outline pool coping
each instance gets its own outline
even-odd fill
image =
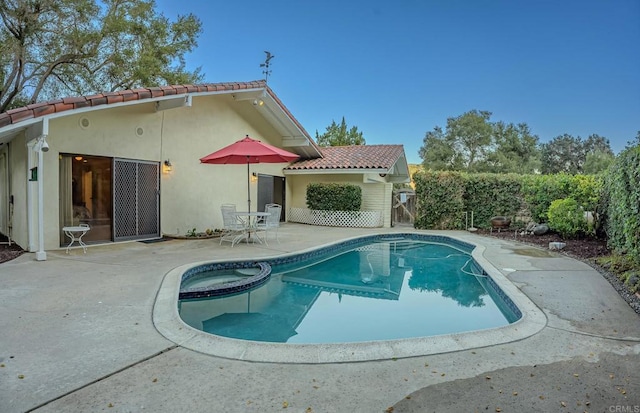
[[[295,344],[258,342],[235,339],[215,335],[198,330],[188,325],[180,318],[177,306],[182,273],[196,266],[228,261],[223,259],[196,262],[176,267],[165,274],[154,302],[152,320],[157,331],[167,339],[181,347],[201,353],[224,358],[246,361],[293,364],[312,364],[358,362],[395,359],[430,355],[474,349],[517,341],[527,338],[541,331],[547,325],[547,319],[543,312],[521,291],[490,262],[484,256],[485,246],[453,235],[442,236],[474,246],[471,254],[474,259],[521,311],[522,317],[517,321],[506,326],[460,333],[405,339],[346,343],[312,344]],[[388,237],[389,233],[381,233],[346,238],[304,250],[261,258],[261,262],[301,254],[376,235]]]

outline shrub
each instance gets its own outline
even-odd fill
[[[362,199],[362,191],[361,187],[353,184],[327,183],[312,183],[307,186],[306,193],[306,199],[307,207],[312,210],[347,211],[356,211],[360,210]]]
[[[464,180],[462,174],[458,172],[441,172],[425,171],[417,173],[413,176],[416,187],[417,201],[417,211],[414,226],[418,228],[429,229],[464,229],[464,214],[465,210],[463,197],[464,193]]]
[[[638,189],[640,185],[640,145],[635,145],[627,148],[619,154],[607,172],[605,189],[606,227],[608,242],[609,246],[617,253],[626,253],[636,264],[640,264],[640,193]]]
[[[583,209],[574,198],[565,198],[552,201],[548,211],[548,223],[550,228],[556,231],[564,238],[574,238],[587,232],[588,228]]]
[[[465,211],[474,211],[474,226],[480,228],[487,229],[491,226],[490,219],[495,216],[506,216],[512,218],[515,222],[515,217],[521,209],[523,203],[521,193],[521,176],[513,174],[488,174],[469,174],[465,176],[465,191],[464,195],[465,205]]]

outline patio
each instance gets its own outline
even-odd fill
[[[190,263],[219,259],[256,258],[296,251],[350,237],[381,232],[405,232],[414,230],[403,226],[389,229],[349,229],[313,227],[313,237],[308,237],[310,226],[286,223],[279,230],[280,243],[220,245],[217,239],[169,241],[151,244],[136,242],[89,247],[85,255],[81,249],[48,251],[48,261],[38,263],[30,253],[0,265],[0,301],[3,307],[0,322],[0,411],[19,412],[153,411],[158,412],[189,411],[262,412],[281,411],[312,412],[381,412],[393,405],[397,411],[451,410],[445,397],[426,397],[464,389],[466,383],[475,385],[462,397],[468,410],[500,407],[505,411],[530,406],[533,399],[539,411],[557,411],[564,402],[574,409],[578,399],[588,411],[603,411],[612,406],[640,405],[638,377],[631,369],[640,364],[640,319],[599,274],[586,264],[562,256],[540,257],[525,254],[531,247],[463,232],[449,233],[486,247],[483,256],[527,295],[546,315],[546,326],[537,334],[519,341],[449,353],[382,361],[307,365],[303,364],[266,363],[231,360],[189,350],[164,338],[153,325],[152,312],[163,277],[173,268]],[[562,382],[562,389],[549,389],[544,399],[537,396],[532,371],[549,385]],[[483,387],[490,375],[497,389]],[[589,407],[584,406],[585,392],[591,394]]]

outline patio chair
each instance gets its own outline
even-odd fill
[[[265,212],[267,212],[271,215],[266,216],[264,220],[257,223],[257,230],[265,232],[264,238],[265,244],[269,245],[267,241],[269,232],[275,232],[276,238],[279,244],[278,233],[278,229],[280,225],[280,221],[282,206],[278,204],[271,203],[265,205]]]
[[[220,238],[220,244],[225,241],[227,242],[231,242],[232,247],[243,239],[247,237],[246,225],[235,216],[236,208],[235,204],[221,204],[221,210],[223,218],[223,232]]]

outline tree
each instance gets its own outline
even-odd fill
[[[542,145],[541,151],[542,173],[549,174],[563,172],[574,174],[583,173],[586,160],[588,155],[591,154],[593,159],[590,162],[589,169],[593,168],[598,156],[613,156],[613,151],[611,150],[609,140],[596,134],[591,135],[584,141],[579,137],[574,137],[568,134],[563,134]]]
[[[423,145],[419,150],[419,155],[423,160],[423,165],[425,169],[438,170],[448,170],[459,171],[463,169],[462,158],[456,150],[454,143],[447,138],[441,127],[436,126],[433,131],[427,132],[423,141]]]
[[[600,136],[596,134],[592,134],[584,141],[583,145],[585,156],[591,153],[597,153],[597,152],[608,155],[615,156],[610,146],[610,142],[607,138]]]
[[[607,170],[610,164],[612,164],[615,159],[615,155],[599,150],[587,154],[585,160],[583,167],[583,173],[588,174],[593,174],[593,175],[601,173]]]
[[[175,23],[155,12],[155,0],[0,0],[0,112],[26,104],[68,95],[79,95],[139,87],[148,87],[169,84],[198,83],[202,80],[199,67],[192,73],[185,69],[184,54],[197,47],[196,39],[201,31],[201,21],[193,15],[178,16]]]
[[[347,126],[344,116],[340,125],[337,125],[333,119],[331,124],[326,128],[326,132],[321,135],[320,136],[316,130],[316,140],[319,146],[336,146],[359,145],[365,145],[366,143],[362,132],[359,132],[357,126],[354,126],[347,130]]]
[[[518,173],[522,174],[533,173],[539,169],[540,165],[538,143],[538,136],[531,134],[530,127],[525,123],[520,123],[516,125],[512,123],[508,124],[500,121],[493,124],[494,150],[487,156],[487,160],[485,168],[486,172],[501,173]]]
[[[479,163],[485,160],[489,147],[492,141],[492,125],[488,122],[492,112],[472,110],[454,118],[447,118],[446,133],[436,126],[433,132],[428,132],[423,141],[424,145],[419,151],[426,169],[455,170],[464,170],[473,171],[477,169]]]
[[[527,123],[521,123],[517,125],[501,122],[491,123],[489,120],[492,112],[472,110],[454,118],[448,118],[446,132],[437,126],[431,131],[426,133],[423,144],[419,151],[425,169],[463,171],[473,172],[518,173],[533,173],[539,165],[538,136],[532,135]]]

